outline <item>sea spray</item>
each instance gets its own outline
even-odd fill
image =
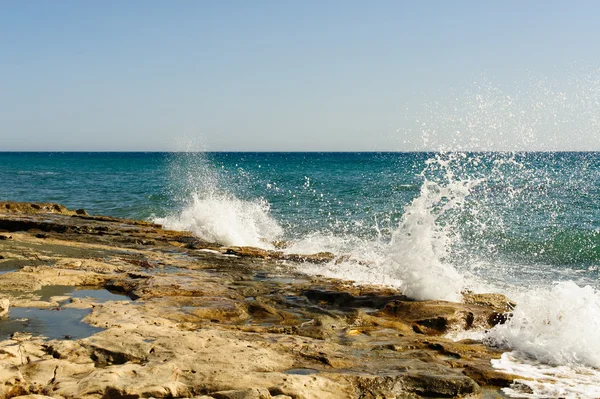
[[[494,327],[484,336],[487,344],[514,351],[493,363],[498,369],[526,377],[504,391],[511,396],[527,398],[598,397],[600,382],[600,339],[597,333],[600,327],[600,295],[597,290],[597,279],[590,278],[598,267],[600,245],[596,238],[598,230],[597,193],[597,156],[557,153],[531,154],[513,152],[510,156],[500,153],[491,153],[491,168],[484,169],[483,180],[471,193],[472,212],[466,213],[455,242],[461,250],[446,257],[467,277],[469,272],[476,272],[488,289],[505,292],[518,304],[505,324]],[[435,120],[421,124],[429,143],[432,139],[454,143],[453,149],[463,150],[536,148],[545,150],[576,145],[590,147],[577,139],[588,138],[599,126],[599,80],[597,70],[594,79],[572,79],[561,91],[546,80],[538,81],[523,92],[509,94],[488,84],[468,101],[436,116]],[[567,130],[573,139],[568,143],[557,141]],[[474,178],[479,172],[479,168],[466,168]],[[581,280],[579,286],[571,278]],[[435,136],[441,132],[447,137]]]
[[[456,269],[448,260],[448,255],[459,236],[456,226],[456,216],[461,214],[472,188],[479,183],[476,179],[457,179],[453,172],[452,164],[468,156],[463,153],[440,153],[426,161],[426,167],[422,172],[423,182],[420,193],[405,210],[400,224],[393,234],[383,265],[395,277],[402,281],[400,287],[405,295],[419,300],[432,299],[440,299],[456,301],[460,300],[460,292],[464,286],[464,279]]]
[[[351,242],[353,246],[348,257],[318,268],[309,268],[308,271],[315,272],[329,276],[351,279],[361,283],[371,283],[384,284],[398,287],[404,294],[417,300],[436,299],[458,301],[464,284],[463,278],[447,259],[453,243],[458,238],[458,230],[455,225],[471,191],[479,183],[477,179],[459,179],[454,175],[452,165],[468,155],[462,153],[442,153],[429,159],[420,174],[423,182],[419,194],[404,209],[403,215],[398,225],[394,228],[389,241],[385,242],[379,233],[376,240],[337,239],[328,238],[328,242],[345,243]]]
[[[282,228],[270,214],[270,204],[262,198],[240,199],[235,193],[230,181],[224,179],[222,174],[210,161],[205,153],[186,152],[175,154],[171,161],[171,192],[175,206],[178,210],[162,218],[155,218],[155,221],[170,229],[190,231],[198,237],[207,241],[227,245],[252,246],[270,248],[272,242],[282,234]]]
[[[600,394],[600,331],[600,292],[589,286],[580,287],[571,281],[556,282],[549,287],[539,288],[511,294],[519,303],[505,324],[496,326],[485,333],[484,340],[486,344],[512,350],[503,354],[500,359],[492,360],[493,366],[498,370],[523,377],[503,390],[508,396],[518,398],[598,398]]]
[[[526,354],[542,362],[552,365],[584,365],[600,368],[600,300],[600,292],[589,286],[581,287],[571,281],[553,283],[550,287],[533,289],[513,296],[519,303],[506,323],[495,327],[486,334],[485,342],[491,345],[512,349]]]
[[[193,193],[191,198],[179,213],[165,218],[156,218],[157,222],[162,224],[169,229],[190,231],[198,237],[207,241],[227,245],[266,247],[271,247],[270,242],[276,239],[281,233],[281,229],[277,222],[269,216],[269,204],[262,200],[246,201],[241,200],[231,194],[223,193]]]

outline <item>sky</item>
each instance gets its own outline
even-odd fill
[[[95,1],[0,0],[0,151],[166,151],[196,149],[219,151],[406,151],[432,149],[600,150],[600,23],[600,1],[443,1],[263,0]]]

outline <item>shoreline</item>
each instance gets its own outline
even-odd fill
[[[334,254],[292,255],[250,247],[226,247],[196,239],[191,233],[165,230],[155,223],[89,215],[84,210],[71,211],[59,205],[0,202],[0,300],[7,299],[10,307],[0,326],[13,319],[10,310],[27,309],[49,312],[36,330],[30,325],[0,341],[0,399],[36,394],[52,398],[291,398],[495,397],[518,377],[495,370],[489,360],[499,358],[503,351],[472,340],[454,341],[443,337],[450,331],[484,329],[503,322],[513,305],[502,295],[468,294],[462,303],[439,301],[415,301],[388,287],[358,286],[351,282],[301,274],[297,263],[331,261]],[[76,335],[69,333],[80,320],[85,324]],[[53,330],[51,340],[39,337]],[[52,292],[53,287],[68,287],[56,292]],[[63,313],[74,319],[65,322]],[[82,287],[87,295],[77,295]]]

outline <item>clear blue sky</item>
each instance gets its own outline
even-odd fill
[[[502,90],[502,104],[509,92],[517,102],[494,107],[495,100],[485,97],[486,112],[473,116],[485,131],[476,141],[488,149],[500,149],[516,139],[522,149],[546,149],[541,128],[530,134],[533,140],[519,141],[526,124],[553,115],[561,121],[551,141],[563,149],[600,149],[599,111],[590,105],[600,96],[593,88],[600,75],[600,2],[592,1],[312,1],[133,1],[93,1],[1,0],[0,11],[0,150],[176,150],[184,137],[212,150],[407,150],[424,148],[420,130],[429,130],[429,146],[449,144],[456,129],[449,121],[474,112],[473,100],[478,94]],[[504,126],[503,140],[492,139],[487,120],[498,121],[548,97],[543,113]],[[545,79],[564,89],[569,99],[584,97],[588,103],[576,107],[558,101],[555,88],[546,94],[530,82]],[[472,123],[461,139],[479,135]],[[569,129],[586,118],[582,127]],[[480,79],[489,81],[481,88]]]

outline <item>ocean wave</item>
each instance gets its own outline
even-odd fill
[[[557,282],[551,286],[526,291],[514,297],[518,304],[508,321],[504,324],[496,326],[487,333],[485,340],[487,344],[511,349],[525,354],[549,365],[586,365],[591,367],[600,368],[600,300],[600,292],[589,286],[581,287],[571,281]]]
[[[445,261],[454,237],[449,226],[439,222],[450,213],[455,213],[464,205],[464,200],[473,185],[477,184],[477,180],[450,180],[443,184],[425,179],[419,194],[405,209],[399,225],[395,229],[388,244],[383,243],[381,239],[373,241],[346,238],[333,241],[330,237],[327,242],[343,243],[347,247],[349,242],[353,244],[348,257],[339,259],[318,269],[308,269],[312,272],[340,278],[349,279],[362,283],[375,283],[395,286],[402,290],[405,295],[418,300],[432,300],[436,299],[454,301],[460,300],[462,290],[464,286],[464,280],[462,276],[451,263]]]
[[[247,201],[241,200],[231,194],[216,194],[202,195],[194,193],[191,199],[180,212],[161,218],[154,218],[155,222],[164,225],[167,229],[189,231],[204,240],[225,245],[250,246],[268,248],[272,247],[271,242],[280,237],[283,231],[279,225],[269,214],[269,203],[263,200]]]
[[[270,205],[267,200],[260,198],[243,199],[235,194],[235,186],[212,161],[208,154],[201,152],[174,153],[169,160],[170,184],[170,195],[175,209],[163,217],[156,217],[152,219],[170,229],[189,231],[203,240],[224,245],[249,246],[272,248],[272,242],[282,235],[283,229],[270,213]]]

